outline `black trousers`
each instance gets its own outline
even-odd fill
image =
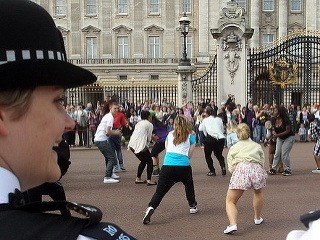
[[[148,205],[156,209],[159,205],[163,198],[173,185],[179,182],[183,183],[185,187],[185,191],[189,206],[192,207],[198,205],[195,199],[194,182],[193,184],[192,170],[191,166],[167,166],[163,165],[161,169],[158,182],[157,189]]]
[[[151,178],[153,170],[153,163],[151,155],[149,149],[147,149],[144,151],[138,153],[134,153],[134,149],[130,148],[130,149],[140,161],[140,163],[138,166],[137,174],[137,178],[141,178],[143,172],[145,168],[146,165],[147,167],[147,180],[151,180]]]
[[[225,160],[222,154],[224,147],[225,143],[225,139],[224,138],[220,139],[216,139],[209,136],[210,137],[207,136],[204,143],[204,151],[205,157],[207,164],[208,167],[211,172],[215,172],[215,169],[213,164],[213,160],[211,156],[213,151],[215,156],[218,160],[221,168],[225,168]]]

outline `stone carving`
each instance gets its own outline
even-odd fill
[[[223,57],[227,60],[227,64],[226,67],[229,72],[230,75],[232,80],[231,79],[231,84],[234,84],[234,77],[235,73],[238,69],[239,66],[240,56],[237,52],[238,51],[233,50],[229,50],[225,56]]]
[[[240,37],[233,32],[235,31],[231,31],[224,39],[223,37],[222,44],[222,49],[225,51],[229,49],[229,48],[236,49],[238,51],[240,51],[242,48],[242,42]]]

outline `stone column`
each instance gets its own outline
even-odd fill
[[[179,64],[177,71],[176,71],[178,75],[178,89],[177,106],[180,107],[184,104],[182,103],[188,102],[193,100],[192,89],[192,82],[191,84],[192,76],[193,74],[196,70],[194,66],[180,66]]]
[[[285,0],[279,0],[279,9],[278,13],[279,19],[279,24],[278,22],[279,28],[278,32],[279,36],[277,37],[286,36],[287,34],[288,16],[288,4],[290,4],[289,1]]]
[[[305,25],[307,30],[316,30],[317,24],[317,13],[316,9],[318,4],[317,5],[317,0],[307,0],[305,4],[305,15],[304,13],[305,19]],[[303,10],[303,7],[302,8]]]
[[[260,31],[259,27],[260,21],[261,3],[261,1],[257,1],[253,2],[255,3],[251,2],[250,11],[250,20],[251,28],[255,30],[254,31],[252,38],[250,40],[250,47],[256,47],[260,46]]]
[[[209,10],[208,12],[209,7],[208,0],[203,0],[199,1],[199,40],[198,38],[199,44],[199,57],[208,57],[208,56],[209,48],[208,50],[209,42],[209,30],[208,32],[209,26]]]

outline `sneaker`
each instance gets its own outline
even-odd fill
[[[216,175],[215,171],[209,171],[207,174],[207,176],[216,176]]]
[[[113,173],[121,172],[121,171],[117,166],[113,168]]]
[[[312,173],[320,173],[320,169],[315,169],[317,170],[312,170]]]
[[[198,212],[198,210],[197,206],[193,206],[195,207],[190,207],[190,214],[194,214]]]
[[[120,177],[114,173],[111,175],[111,178],[115,179],[119,179]]]
[[[120,164],[120,168],[122,171],[126,171],[126,168],[122,165],[124,164]]]
[[[255,226],[256,225],[260,225],[264,220],[264,219],[260,217],[259,219],[254,219]]]
[[[106,177],[105,177],[103,182],[107,184],[112,183],[117,183],[120,181],[112,178]]]
[[[152,215],[154,212],[154,208],[150,206],[146,209],[145,214],[145,215],[143,219],[143,224],[148,224],[150,223],[150,219]]]
[[[227,226],[228,227],[224,230],[224,234],[230,234],[234,232],[235,231],[237,231],[237,225],[231,225]]]
[[[291,171],[288,170],[284,170],[282,174],[284,176],[291,176],[292,175]]]
[[[271,175],[276,175],[276,171],[273,169],[271,169],[267,172]]]
[[[158,169],[154,169],[156,170],[153,170],[152,176],[159,176],[159,174],[160,170]]]

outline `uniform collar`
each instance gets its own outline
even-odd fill
[[[0,204],[3,203],[7,203],[9,202],[8,195],[10,193],[14,193],[16,188],[20,190],[20,184],[18,179],[13,173],[8,170],[4,168],[0,167],[0,180],[1,178],[0,185]]]

